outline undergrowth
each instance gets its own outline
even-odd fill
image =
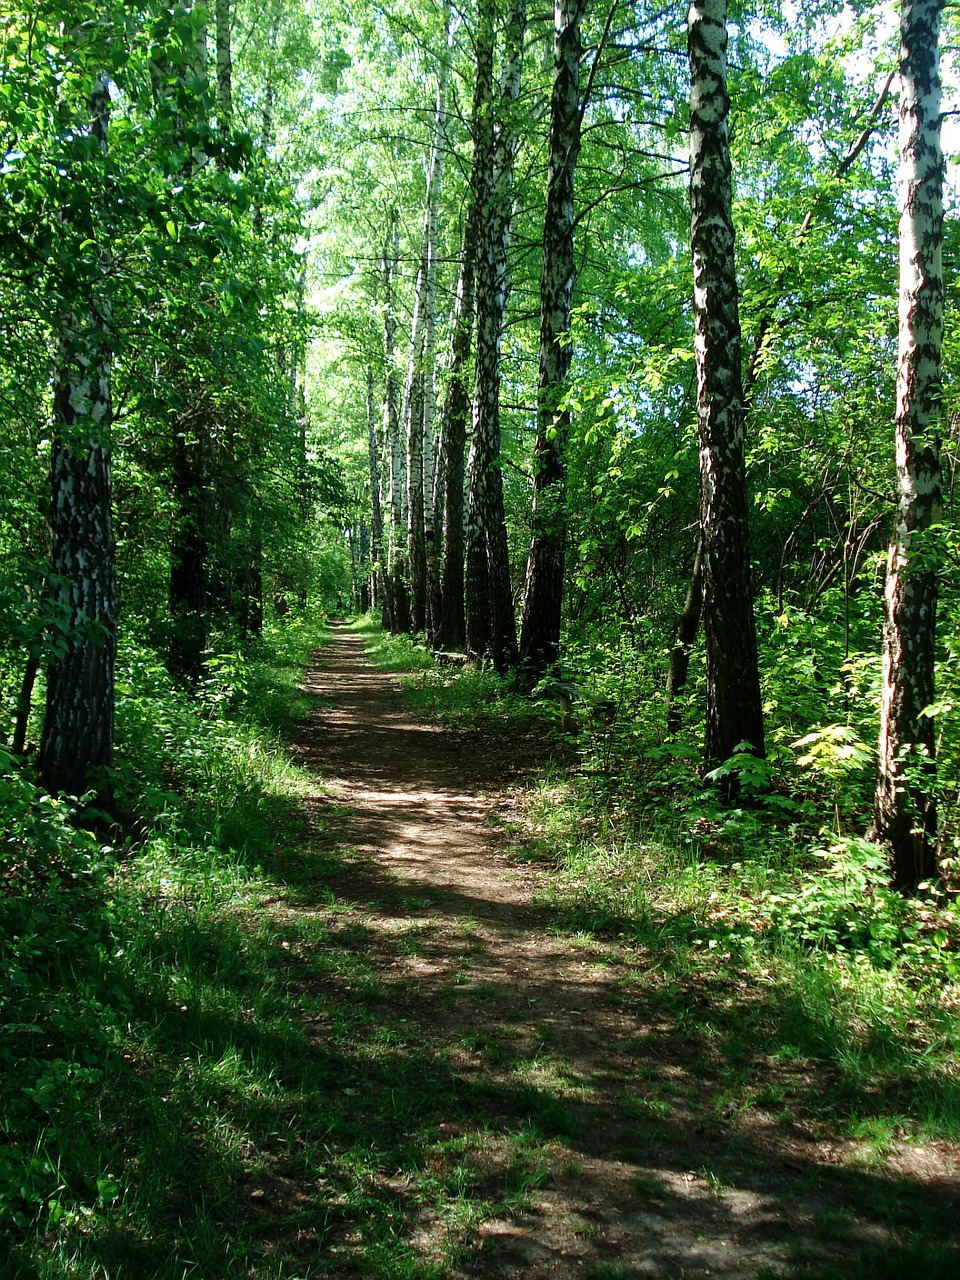
[[[7,755],[0,756],[0,1275],[6,1280],[272,1280],[367,1275],[392,1280],[439,1280],[475,1251],[484,1220],[523,1213],[576,1148],[583,1129],[564,1076],[546,1059],[513,1058],[488,1024],[456,1045],[430,1041],[376,965],[363,912],[337,877],[342,857],[325,834],[318,784],[293,764],[281,738],[309,708],[296,679],[323,631],[317,618],[279,624],[255,655],[219,654],[199,699],[184,697],[145,649],[129,650],[121,661],[117,785],[130,826],[110,838],[98,816],[47,798]],[[619,1002],[697,1046],[699,1075],[689,1099],[704,1122],[747,1111],[781,1123],[810,1117],[847,1136],[872,1170],[903,1137],[960,1138],[957,1037],[958,930],[949,899],[932,891],[912,904],[890,893],[875,851],[842,824],[817,821],[832,793],[802,797],[784,768],[749,805],[725,811],[697,778],[694,743],[651,732],[639,695],[624,722],[622,689],[584,682],[577,760],[530,784],[514,839],[516,857],[543,867],[542,904],[571,945],[617,949]],[[417,708],[485,735],[516,736],[532,722],[562,727],[549,700],[535,708],[490,672],[434,666],[428,653],[364,627],[378,661],[400,673]],[[676,1105],[667,1080],[639,1080],[624,1086],[639,1132],[655,1134]],[[393,939],[397,958],[430,947],[433,923],[415,913]],[[499,1079],[463,1074],[463,1052],[497,1066]],[[482,1009],[483,991],[450,992]]]
[[[585,671],[578,684],[577,764],[564,763],[530,783],[514,838],[516,858],[543,866],[541,898],[575,935],[617,940],[636,956],[632,995],[639,1003],[688,982],[738,994],[710,1015],[721,1028],[721,1054],[763,1070],[769,1056],[818,1065],[836,1082],[819,1097],[813,1090],[802,1104],[844,1128],[869,1114],[892,1134],[960,1140],[960,928],[950,886],[931,885],[913,900],[891,890],[883,851],[854,832],[862,825],[872,756],[862,741],[869,727],[831,727],[794,738],[777,732],[766,762],[744,751],[706,780],[699,775],[699,746],[688,734],[664,735],[662,697],[637,666],[628,679],[620,662],[597,666]],[[415,706],[449,719],[478,704],[510,734],[514,716],[531,714],[511,688],[482,671],[441,669],[417,672],[407,690]],[[709,783],[727,772],[739,776],[740,808],[725,804]],[[557,713],[542,699],[540,708],[570,750]],[[409,641],[391,637],[378,642],[409,653]]]
[[[279,624],[253,655],[211,655],[206,683],[196,698],[177,690],[151,650],[130,644],[118,657],[117,760],[112,784],[123,821],[119,827],[95,810],[49,797],[7,753],[0,752],[0,1208],[0,1275],[53,1276],[113,1275],[111,1266],[142,1267],[145,1275],[209,1274],[188,1264],[187,1255],[221,1256],[215,1217],[232,1139],[212,1167],[196,1155],[191,1130],[207,1104],[201,1097],[223,1062],[191,1061],[186,1045],[218,1042],[210,1014],[229,990],[230,1015],[241,1019],[244,996],[262,1001],[264,976],[250,960],[251,940],[236,919],[274,897],[283,862],[275,854],[278,835],[293,838],[298,828],[297,804],[309,784],[291,763],[277,735],[301,709],[295,687],[309,647],[321,638],[317,617]],[[202,1207],[188,1228],[197,1238],[181,1248],[166,1201],[181,1194]],[[193,1121],[173,1099],[183,1088],[195,1094]],[[198,1182],[183,1181],[191,1166]]]

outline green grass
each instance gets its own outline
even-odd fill
[[[539,704],[520,694],[511,678],[500,677],[492,670],[471,662],[463,667],[436,664],[430,650],[421,642],[407,636],[387,634],[375,619],[366,616],[355,621],[351,628],[364,636],[368,655],[378,669],[399,674],[407,703],[416,714],[463,728],[545,727],[558,725],[558,713],[554,704]]]
[[[759,1106],[776,1111],[781,1083],[772,1072],[751,1093],[750,1072],[770,1057],[785,1064],[817,1064],[830,1070],[834,1084],[819,1098],[814,1084],[802,1098],[793,1093],[781,1104],[821,1113],[882,1160],[891,1136],[960,1141],[960,924],[946,896],[907,901],[887,889],[882,858],[866,841],[822,836],[812,815],[778,793],[749,809],[725,810],[700,786],[689,764],[696,754],[684,742],[662,743],[640,708],[631,722],[586,730],[580,739],[581,774],[543,769],[526,794],[523,818],[513,833],[517,860],[548,868],[541,901],[555,912],[556,929],[569,937],[616,941],[634,953],[635,965],[623,981],[625,1006],[676,1003],[676,1028],[710,1044],[710,1059],[734,1077],[718,1105],[727,1111]],[[508,685],[478,670],[417,669],[406,692],[413,705],[437,717],[462,722],[470,713],[517,724],[530,713]],[[384,638],[394,655],[422,653],[403,639]],[[691,1003],[689,990],[695,978],[702,998]]]
[[[956,1246],[917,1241],[908,1243],[860,1249],[856,1258],[841,1264],[801,1263],[787,1274],[792,1280],[955,1280],[960,1274],[960,1253]],[[757,1280],[783,1280],[783,1270],[771,1271],[765,1270],[758,1271]]]
[[[874,866],[857,862],[861,846],[854,843],[835,855],[810,856],[817,842],[796,840],[793,858],[785,857],[776,820],[768,817],[759,835],[741,831],[722,858],[678,836],[668,812],[656,823],[621,806],[596,812],[585,781],[568,776],[542,779],[527,794],[525,820],[516,832],[519,857],[552,868],[541,898],[570,930],[619,941],[636,960],[621,981],[625,1008],[672,1008],[677,1031],[697,1037],[720,1076],[729,1079],[725,1110],[760,1105],[777,1109],[777,1072],[763,1069],[771,1058],[827,1069],[832,1084],[824,1091],[815,1074],[808,1088],[783,1100],[785,1106],[827,1118],[863,1145],[864,1157],[881,1162],[893,1138],[960,1140],[960,928],[946,898],[906,901],[885,889]],[[749,1079],[759,1072],[762,1100]]]
[[[520,1210],[546,1176],[544,1142],[577,1126],[550,1080],[521,1078],[491,1092],[462,1082],[446,1045],[430,1042],[384,984],[368,953],[375,938],[353,901],[338,894],[333,879],[340,862],[325,847],[323,830],[308,830],[299,804],[318,784],[292,764],[278,735],[308,708],[294,687],[294,675],[323,637],[315,625],[277,626],[251,661],[232,655],[211,666],[211,681],[199,706],[173,689],[158,661],[141,649],[125,655],[119,720],[120,786],[137,830],[129,846],[107,847],[15,772],[0,773],[7,856],[12,857],[0,896],[0,1275],[43,1280],[90,1280],[134,1275],[145,1280],[272,1280],[357,1274],[439,1280],[484,1217]],[[395,940],[397,955],[415,953],[426,939],[421,921]],[[422,1221],[429,1242],[413,1245],[414,1228]]]
[[[487,1019],[489,989],[445,990],[438,1000],[471,1000],[477,1028],[458,1037],[431,1031],[418,990],[397,976],[405,959],[429,954],[440,923],[432,916],[384,934],[366,913],[358,881],[374,871],[306,824],[300,805],[319,785],[290,762],[280,737],[305,710],[294,677],[323,634],[302,624],[277,627],[253,660],[221,662],[200,707],[173,691],[156,660],[141,651],[124,659],[120,781],[137,829],[128,844],[111,847],[8,767],[0,773],[6,871],[0,886],[0,1268],[4,1280],[288,1280],[372,1276],[390,1280],[438,1280],[474,1252],[483,1219],[527,1212],[541,1188],[574,1175],[592,1138],[588,1099],[577,1064],[549,1054],[518,1055],[510,1026]],[[767,813],[730,822],[692,807],[689,791],[657,809],[631,804],[612,779],[562,769],[531,785],[514,838],[517,856],[544,870],[542,901],[556,935],[591,962],[612,965],[621,1009],[645,1027],[619,1098],[644,1173],[632,1185],[637,1207],[672,1198],[671,1183],[649,1173],[651,1144],[689,1143],[696,1126],[729,1126],[724,1158],[691,1164],[718,1194],[765,1163],[735,1139],[738,1118],[759,1112],[764,1123],[813,1123],[856,1145],[860,1156],[844,1170],[810,1169],[810,1185],[833,1192],[811,1227],[813,1247],[848,1249],[842,1269],[798,1254],[795,1276],[958,1276],[952,1221],[919,1187],[885,1172],[885,1155],[900,1141],[960,1138],[954,925],[940,902],[907,909],[880,894],[851,845],[841,874]],[[510,688],[481,673],[414,667],[408,697],[459,724],[522,726]],[[891,1245],[853,1265],[846,1236],[862,1219],[894,1232]],[[681,1073],[668,1077],[662,1058],[674,1041],[696,1047]],[[872,934],[843,923],[868,897],[874,909]],[[386,658],[400,669],[403,645],[392,641]],[[453,923],[469,951],[474,925]],[[350,862],[351,881],[337,882],[342,858]],[[596,1274],[620,1274],[616,1263],[599,1263]]]
[[[431,653],[424,643],[405,635],[394,635],[385,631],[373,617],[366,615],[351,621],[351,629],[364,637],[367,651],[375,665],[381,670],[407,673],[422,670],[432,669],[435,664]]]

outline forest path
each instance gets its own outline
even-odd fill
[[[956,1181],[944,1185],[942,1163],[932,1150],[926,1178],[920,1150],[909,1169],[851,1165],[848,1146],[790,1110],[790,1099],[826,1084],[775,1064],[777,1045],[770,1045],[769,1073],[756,1079],[756,1094],[771,1090],[772,1105],[740,1111],[724,1104],[730,1073],[708,1052],[703,1027],[735,993],[710,990],[688,974],[662,984],[658,998],[630,983],[638,959],[616,943],[576,934],[536,894],[546,872],[512,860],[503,833],[516,779],[536,754],[533,743],[420,723],[406,708],[395,678],[370,667],[361,637],[339,625],[303,686],[318,702],[297,746],[301,761],[320,775],[324,790],[309,802],[315,838],[337,864],[326,880],[328,899],[305,908],[330,920],[330,940],[354,966],[326,992],[333,1007],[352,991],[353,1013],[333,1012],[323,1032],[349,1046],[344,1105],[366,1118],[377,1171],[370,1177],[370,1221],[388,1200],[395,1228],[416,1257],[436,1260],[442,1277],[592,1278],[806,1275],[809,1262],[844,1264],[888,1240],[905,1220],[922,1223],[956,1211]],[[334,1232],[318,1275],[409,1275],[370,1261],[362,1219],[353,1231]],[[750,1062],[734,1066],[741,1074],[759,1070]]]

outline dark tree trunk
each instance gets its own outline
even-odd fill
[[[726,0],[693,0],[689,13],[688,45],[691,76],[691,226],[701,483],[701,516],[703,559],[703,613],[706,650],[707,696],[705,758],[712,765],[727,760],[744,741],[759,756],[764,753],[764,732],[752,596],[744,457],[744,421],[739,320],[731,199],[731,171],[727,130],[729,103],[725,80]]]
[[[111,482],[111,390],[110,303],[103,277],[91,286],[90,297],[80,300],[62,318],[58,340],[53,406],[54,432],[51,473],[51,564],[53,589],[66,630],[55,645],[47,676],[47,693],[40,753],[40,774],[49,792],[81,795],[112,764],[117,613]],[[90,132],[106,160],[110,95],[105,80],[98,80],[89,97]]]
[[[937,600],[937,556],[926,537],[941,519],[940,416],[944,294],[942,268],[944,166],[940,138],[939,32],[942,0],[903,0],[901,13],[900,98],[899,358],[897,392],[896,445],[899,500],[896,525],[888,556],[884,634],[879,776],[874,834],[891,849],[894,884],[911,891],[936,874],[935,723],[923,710],[933,703]]]
[[[495,669],[501,674],[517,664],[516,621],[513,607],[500,461],[499,391],[500,383],[499,357],[508,291],[507,256],[511,217],[513,165],[518,139],[514,114],[520,87],[520,75],[526,19],[524,0],[513,0],[507,22],[504,65],[496,130],[490,110],[482,115],[479,144],[482,148],[483,197],[480,203],[480,238],[476,278],[477,348],[473,413],[473,439],[470,453],[466,604],[468,648],[486,631]],[[481,535],[486,548],[486,594],[483,587],[478,551]],[[481,31],[494,23],[486,0],[480,18]],[[478,78],[488,72],[479,65],[479,50],[484,40],[478,35]],[[488,615],[487,624],[475,614],[483,608]],[[492,101],[492,92],[484,90],[484,101]]]
[[[366,377],[366,395],[368,438],[368,454],[371,506],[371,524],[370,528],[371,546],[369,597],[371,611],[379,608],[383,601],[383,523],[381,501],[379,455],[374,397],[374,370],[368,366]]]
[[[569,334],[574,276],[574,175],[580,148],[581,122],[579,76],[582,47],[580,26],[586,0],[559,0],[555,7],[556,21],[549,157],[543,240],[538,396],[538,423],[534,462],[533,530],[526,575],[519,654],[525,684],[531,686],[558,662],[562,613],[566,531],[565,496],[566,467],[565,452],[571,415],[564,401],[572,354]]]
[[[171,617],[171,632],[168,667],[175,680],[192,685],[198,683],[202,675],[207,639],[210,562],[210,522],[203,440],[189,438],[185,425],[177,424],[174,430],[172,472],[172,491],[175,509],[173,534],[170,551],[170,578],[169,601]]]
[[[263,618],[262,540],[258,516],[255,511],[252,515],[252,525],[242,552],[242,567],[237,580],[238,596],[238,621],[242,637],[258,639],[262,636]]]
[[[33,646],[29,650],[24,672],[18,692],[16,714],[11,750],[14,755],[21,756],[25,753],[28,726],[32,703],[33,692],[40,665],[41,651],[39,647]]]
[[[477,41],[478,74],[475,87],[472,118],[474,149],[471,173],[471,195],[465,221],[449,363],[449,383],[442,416],[443,446],[443,519],[444,523],[440,644],[445,650],[461,650],[466,644],[466,627],[464,607],[464,572],[465,556],[464,503],[465,455],[470,406],[467,372],[470,358],[475,304],[475,277],[484,148],[481,137],[482,117],[492,86],[492,29],[486,44]]]
[[[219,131],[224,141],[228,137],[232,126],[232,84],[231,23],[230,0],[215,0],[216,53],[217,73],[216,93]]]
[[[465,374],[470,355],[472,336],[476,214],[472,204],[466,221],[451,348],[450,377],[443,413],[443,549],[439,641],[442,649],[461,650],[465,643],[464,588],[464,487],[466,442],[470,403]]]
[[[671,651],[666,688],[666,725],[668,732],[675,733],[680,727],[680,715],[677,703],[678,696],[686,682],[689,670],[690,650],[699,628],[703,602],[703,539],[698,539],[691,579],[678,625],[675,643]]]

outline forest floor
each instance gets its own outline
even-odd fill
[[[960,1217],[960,1159],[948,1143],[894,1141],[878,1146],[838,1128],[825,1101],[835,1084],[829,1067],[783,1055],[774,1039],[748,1045],[732,1063],[715,1030],[756,995],[749,985],[691,969],[641,974],[642,957],[623,940],[576,932],[544,893],[550,869],[523,861],[514,845],[524,780],[558,748],[532,729],[503,738],[494,727],[468,731],[420,721],[407,709],[396,678],[371,666],[360,635],[340,625],[303,685],[315,702],[294,753],[321,781],[307,803],[310,836],[329,869],[316,892],[305,884],[289,906],[287,958],[313,1011],[312,1037],[339,1045],[341,1103],[367,1131],[366,1206],[328,1220],[318,1275],[437,1275],[447,1277],[625,1280],[629,1277],[960,1275],[954,1247]],[[280,1228],[284,1206],[309,1194],[280,1174],[250,1192]],[[342,961],[321,971],[309,962],[313,944],[297,943],[298,918],[320,924]],[[313,1238],[276,1239],[278,1256],[308,1260]],[[933,1239],[948,1250],[930,1267],[922,1243]]]

